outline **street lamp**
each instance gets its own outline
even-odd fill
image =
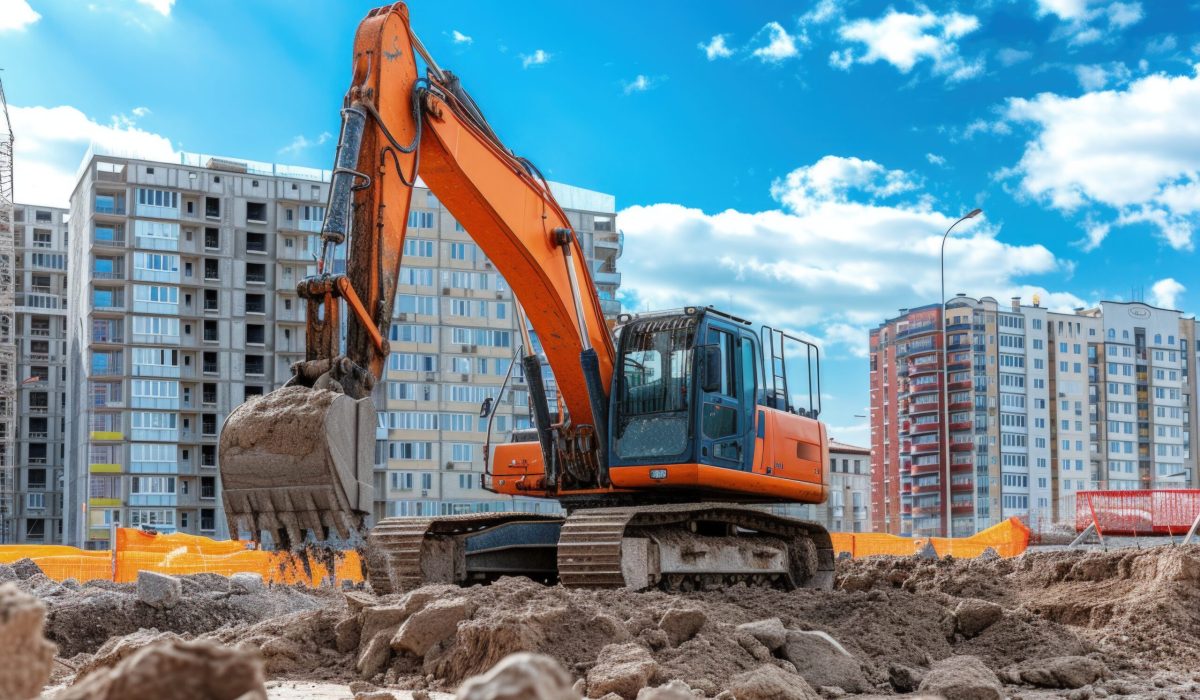
[[[944,443],[943,462],[944,466],[942,483],[943,489],[944,536],[948,537],[952,535],[951,523],[950,468],[950,445],[948,421],[948,377],[947,373],[948,355],[947,330],[947,302],[945,294],[945,278],[944,259],[945,245],[949,236],[956,226],[966,220],[974,218],[983,212],[977,207],[954,222],[946,231],[941,242],[940,257],[941,301],[941,338],[942,342],[941,389],[941,418]]]

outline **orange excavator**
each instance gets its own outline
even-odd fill
[[[230,532],[269,533],[277,548],[364,530],[372,507],[376,415],[371,392],[385,371],[391,319],[413,188],[419,176],[501,272],[517,299],[521,367],[527,384],[532,428],[519,431],[487,457],[482,486],[496,493],[558,500],[567,514],[484,513],[435,517],[389,517],[371,526],[366,545],[369,580],[376,591],[389,592],[431,582],[471,583],[517,574],[570,586],[690,590],[744,583],[788,588],[832,586],[834,564],[831,537],[821,525],[773,514],[759,503],[824,503],[828,492],[826,427],[819,421],[819,355],[812,343],[707,307],[619,317],[614,327],[606,320],[576,233],[536,166],[505,148],[455,74],[438,66],[411,29],[406,5],[399,3],[371,11],[358,28],[316,273],[297,285],[307,311],[306,355],[284,387],[233,410],[222,429],[218,455]],[[557,386],[558,409],[552,413],[542,370],[543,354]],[[344,275],[332,272],[337,246],[348,245]],[[427,69],[419,75],[417,54]]]

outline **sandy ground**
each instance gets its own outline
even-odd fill
[[[513,577],[471,588],[440,585],[392,595],[281,587],[242,587],[212,574],[182,578],[179,597],[167,606],[148,605],[133,584],[57,584],[28,567],[0,567],[10,607],[21,610],[22,625],[6,627],[0,613],[0,643],[41,655],[29,610],[44,611],[45,637],[59,647],[54,674],[42,697],[54,700],[133,697],[237,698],[255,687],[268,698],[354,698],[356,692],[385,689],[397,697],[487,697],[461,693],[482,674],[524,675],[550,685],[517,697],[634,699],[645,689],[676,685],[660,698],[881,697],[968,687],[966,698],[1122,698],[1166,700],[1200,699],[1200,546],[1140,547],[1102,551],[1033,550],[1015,559],[960,560],[883,557],[839,562],[835,591],[784,591],[743,586],[685,594],[650,591],[564,589]],[[511,654],[537,653],[514,666]]]

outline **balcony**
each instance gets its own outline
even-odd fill
[[[959,452],[964,451],[974,450],[974,442],[953,442],[950,446],[950,450]]]
[[[912,451],[919,454],[925,454],[939,451],[939,444],[936,442],[932,443],[915,445]]]
[[[971,492],[974,487],[972,482],[967,482],[963,483],[951,483],[951,489],[952,493],[963,492]]]
[[[621,283],[621,273],[617,272],[609,272],[600,271],[593,273],[593,279],[596,285],[604,285],[619,286]]]
[[[941,488],[940,484],[933,484],[917,485],[913,486],[912,492],[917,495],[926,494],[936,494],[941,492]]]
[[[974,505],[970,503],[965,504],[952,504],[951,511],[952,515],[971,515],[974,511]]]
[[[960,380],[950,381],[948,385],[949,390],[953,391],[958,390],[969,390],[972,386],[972,380],[968,378]]]
[[[969,431],[972,427],[972,420],[952,422],[949,425],[951,431]]]
[[[913,465],[910,470],[912,477],[931,474],[936,474],[941,472],[941,463],[936,463],[929,464]]]
[[[920,434],[937,432],[940,427],[940,421],[933,421],[931,422],[918,423],[912,427],[911,434]]]
[[[126,215],[126,207],[122,204],[102,203],[97,201],[94,208],[96,214],[105,214],[109,215],[122,216]]]

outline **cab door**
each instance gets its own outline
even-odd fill
[[[748,352],[743,347],[744,339],[739,329],[731,324],[713,319],[706,327],[704,342],[706,348],[702,356],[711,367],[702,367],[701,374],[707,374],[707,386],[703,375],[700,382],[701,407],[699,413],[700,461],[711,465],[749,471],[753,454],[754,365],[752,359],[757,350],[751,345]],[[750,368],[745,367],[749,357]]]

